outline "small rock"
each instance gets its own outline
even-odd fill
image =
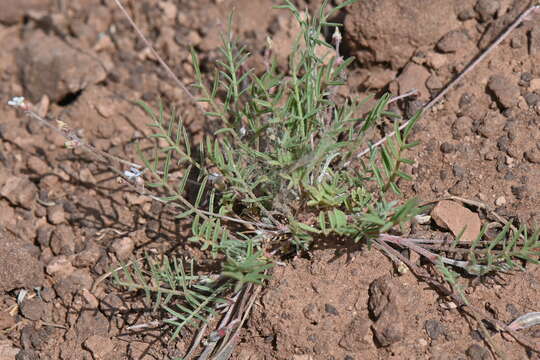
[[[431,216],[429,215],[417,215],[414,217],[414,221],[418,224],[424,225],[429,223],[431,220]]]
[[[455,151],[455,148],[453,144],[446,142],[444,142],[441,146],[440,148],[443,153],[447,154],[451,153]]]
[[[29,320],[36,321],[40,319],[45,309],[45,304],[39,298],[35,297],[30,299],[25,299],[20,306],[21,313]]]
[[[464,168],[456,164],[455,163],[452,168],[454,176],[460,178],[464,176],[466,172]]]
[[[13,346],[12,342],[9,340],[0,340],[0,359],[5,360],[17,360],[22,359],[27,360],[25,359],[31,360],[38,359],[37,354],[33,354],[37,357],[31,358],[25,358],[27,357],[22,358],[18,355],[21,351],[21,350]]]
[[[540,55],[540,31],[537,27],[533,27],[529,33],[529,54],[537,59]]]
[[[174,21],[177,15],[177,8],[175,4],[171,2],[159,2],[158,5],[160,7],[163,12],[164,18],[170,21]]]
[[[500,8],[500,4],[499,0],[478,0],[474,8],[474,9],[478,14],[482,22],[485,22],[489,20],[494,17],[494,16]]]
[[[343,348],[348,351],[355,352],[360,352],[366,350],[370,346],[371,342],[371,335],[369,331],[370,325],[370,321],[358,315],[353,317],[352,321],[348,324],[339,342],[339,346]]]
[[[0,191],[0,195],[8,200],[15,205],[21,206],[27,209],[31,209],[37,192],[37,188],[34,183],[29,180],[26,176],[21,175],[15,176],[9,178],[4,185]]]
[[[529,87],[530,91],[536,91],[540,90],[540,78],[536,78],[531,80],[530,81]]]
[[[12,2],[6,1],[0,1],[0,23],[7,25],[13,25],[19,22],[23,22],[24,15],[28,14],[29,11],[44,11],[49,10],[49,6],[51,5],[51,0],[18,0],[16,4]]]
[[[432,74],[428,79],[426,82],[426,85],[429,90],[433,92],[435,92],[443,88],[444,85],[440,79],[436,75]]]
[[[84,341],[92,336],[98,335],[99,336],[106,337],[108,334],[109,322],[105,316],[101,312],[94,310],[83,311],[77,320],[75,326],[75,330],[77,334],[78,339]]]
[[[440,307],[445,310],[452,310],[457,308],[457,304],[453,302],[444,302],[440,304]]]
[[[54,225],[60,224],[66,221],[66,218],[63,206],[62,204],[57,204],[47,208],[47,218],[50,223]]]
[[[424,327],[428,335],[432,340],[436,340],[442,335],[445,333],[445,329],[441,322],[436,320],[426,320]]]
[[[426,86],[426,82],[430,76],[429,71],[425,67],[411,62],[407,65],[397,79],[399,86],[399,93],[403,94],[414,89],[418,90],[420,99],[421,98],[427,99],[430,95],[430,94]]]
[[[43,94],[47,94],[53,102],[59,102],[68,95],[78,92],[89,85],[98,83],[104,80],[107,74],[95,56],[78,51],[69,46],[56,36],[47,35],[39,31],[33,33],[25,42],[18,58],[18,63],[21,69],[21,78],[27,94],[33,102],[39,101]]]
[[[491,358],[488,350],[481,346],[477,344],[473,344],[466,350],[466,354],[469,359],[474,360],[488,360]]]
[[[99,301],[94,294],[91,293],[87,288],[83,288],[79,293],[84,299],[86,306],[91,309],[97,309],[99,305]]]
[[[444,53],[452,53],[457,51],[465,46],[464,44],[469,41],[469,37],[464,31],[460,30],[453,30],[444,35],[438,42],[436,46],[438,50]]]
[[[463,137],[471,135],[472,133],[473,120],[468,116],[462,116],[458,118],[453,122],[452,129],[451,128],[453,138],[457,140],[462,139]]]
[[[73,255],[75,252],[75,236],[71,227],[67,225],[59,225],[53,232],[51,237],[50,244],[51,249],[55,255]]]
[[[7,312],[5,311],[1,311],[0,314],[0,330],[4,330],[11,327],[16,324],[16,319]]]
[[[84,183],[94,185],[96,184],[96,180],[91,171],[87,168],[83,168],[80,172],[79,175],[79,179]]]
[[[333,305],[329,304],[325,304],[324,306],[325,312],[335,316],[339,316],[339,312],[338,311]]]
[[[525,72],[521,74],[520,79],[521,80],[525,82],[530,84],[531,80],[533,80],[533,75],[529,72]]]
[[[49,247],[50,243],[51,234],[53,230],[53,228],[48,225],[42,225],[44,226],[40,226],[37,230],[37,237],[38,243],[42,248],[45,247]]]
[[[55,257],[51,259],[46,268],[47,273],[52,276],[59,278],[63,278],[71,274],[75,270],[67,256],[63,255]]]
[[[468,8],[463,10],[458,14],[458,19],[461,21],[466,21],[471,19],[475,17],[474,11],[472,8]]]
[[[458,196],[462,196],[467,191],[469,187],[469,183],[466,179],[462,179],[457,182],[451,187],[447,190],[451,195]]]
[[[526,102],[529,107],[535,106],[540,100],[540,95],[539,95],[535,93],[527,93],[524,97],[524,98]]]
[[[301,354],[303,355],[294,355],[292,356],[292,360],[313,360],[313,357],[311,355],[305,354]]]
[[[438,226],[449,230],[456,236],[466,227],[461,239],[468,241],[472,241],[476,239],[480,232],[481,224],[479,216],[461,205],[455,202],[447,200],[444,200],[439,202],[431,212],[432,217]]]
[[[320,320],[320,315],[316,305],[317,304],[311,303],[304,307],[302,312],[303,312],[304,317],[310,321],[311,322],[318,323]]]
[[[152,345],[144,342],[134,341],[133,341],[129,343],[128,352],[129,356],[133,359],[149,360],[152,359],[148,354],[149,349]]]
[[[447,64],[448,60],[446,55],[434,52],[429,52],[426,57],[426,62],[428,66],[435,70],[439,70],[440,69]]]
[[[40,158],[35,156],[32,156],[28,158],[27,163],[27,167],[33,172],[40,175],[43,175],[49,172],[49,170],[50,170],[48,165],[45,161]]]
[[[495,99],[500,106],[505,109],[510,108],[516,105],[520,94],[518,85],[513,83],[503,75],[492,75],[489,79],[487,86],[488,90],[493,93]]]
[[[394,297],[391,285],[385,277],[380,277],[371,283],[369,289],[369,296],[370,294],[368,305],[370,311],[376,320],[380,315],[386,306],[392,301],[394,301]]]
[[[94,359],[97,360],[106,360],[112,357],[109,355],[112,354],[114,350],[114,344],[110,338],[103,336],[97,335],[93,335],[88,338],[84,343],[84,347],[91,352]]]
[[[23,349],[15,356],[15,360],[35,360],[40,359],[40,355],[35,351],[30,349]],[[0,353],[0,358],[8,360],[6,359],[8,358],[3,358],[1,352]]]
[[[77,269],[71,274],[63,278],[56,283],[54,287],[56,292],[59,297],[63,300],[64,304],[68,305],[72,302],[73,296],[80,291],[91,288],[94,280],[87,269]]]
[[[49,287],[46,287],[42,289],[40,293],[41,297],[45,302],[49,302],[53,300],[56,296],[56,294],[53,288]]]
[[[520,186],[511,186],[511,190],[512,194],[516,197],[517,200],[523,200],[526,196],[528,192],[528,189],[526,185],[522,185]]]
[[[531,163],[540,164],[540,150],[537,148],[533,148],[533,149],[526,151],[524,154],[525,159]]]
[[[499,207],[500,206],[502,206],[506,204],[506,202],[507,202],[505,197],[503,196],[498,197],[495,201],[495,205]]]
[[[94,266],[102,255],[104,255],[104,251],[96,244],[92,241],[88,241],[84,250],[78,253],[73,261],[73,265],[77,267],[90,267]]]
[[[24,242],[13,235],[5,231],[0,231],[0,292],[7,292],[17,288],[32,288],[42,286],[44,281],[43,264],[29,252],[27,247],[23,246]]]
[[[113,251],[118,259],[122,261],[128,259],[132,253],[134,249],[134,242],[131,238],[127,237],[124,237],[119,239],[115,240],[111,246],[112,251]]]
[[[404,325],[396,304],[391,302],[384,310],[372,327],[376,339],[379,344],[384,347],[397,343],[403,339],[404,329]]]
[[[127,309],[127,306],[123,300],[118,296],[112,293],[108,293],[104,298],[100,300],[99,308],[106,316],[110,317],[122,311]]]

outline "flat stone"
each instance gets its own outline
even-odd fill
[[[480,232],[481,226],[481,222],[479,216],[475,213],[453,201],[447,200],[443,200],[438,203],[432,211],[431,215],[437,225],[443,228],[448,229],[456,236],[466,227],[461,239],[468,241],[472,241],[476,239]]]

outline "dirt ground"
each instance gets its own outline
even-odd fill
[[[11,97],[23,95],[46,115],[65,122],[96,147],[127,159],[136,159],[135,142],[149,132],[146,115],[131,101],[140,99],[154,104],[160,99],[180,109],[191,133],[200,139],[205,124],[190,100],[166,74],[111,0],[21,0],[0,2],[0,359],[167,359],[182,356],[194,336],[186,330],[178,340],[170,341],[170,329],[163,327],[134,331],[126,327],[156,319],[140,294],[114,287],[108,279],[100,282],[96,279],[123,261],[146,252],[193,256],[198,252],[185,244],[187,225],[172,221],[162,208],[137,195],[85,153],[64,148],[65,139],[6,105]],[[495,351],[509,359],[540,359],[535,353],[493,330],[487,344],[476,323],[410,273],[400,274],[390,260],[375,250],[352,250],[346,254],[325,248],[275,267],[271,278],[255,305],[232,359],[493,359]],[[432,201],[452,195],[485,203],[518,225],[540,225],[540,15],[535,15],[522,25],[419,122],[412,137],[422,143],[411,152],[413,181],[402,184],[406,196]],[[345,54],[356,58],[342,94],[361,98],[387,90],[396,95],[417,88],[420,96],[393,109],[408,116],[439,91],[531,3],[525,0],[361,0],[334,19],[344,23]],[[194,82],[189,45],[199,50],[204,71],[211,71],[229,11],[235,9],[234,34],[254,53],[250,65],[260,70],[267,35],[273,38],[275,55],[283,68],[296,29],[288,13],[270,9],[278,0],[130,0],[128,11],[185,85]],[[506,323],[527,312],[540,311],[540,267],[528,266],[525,272],[470,282],[466,292],[471,303]],[[432,222],[406,230],[415,237],[443,238],[451,235]],[[522,332],[539,344],[540,328],[534,327]],[[298,0],[300,8],[317,9],[321,1]],[[374,317],[373,309],[385,305],[382,315]],[[494,221],[481,211],[482,223]],[[389,127],[382,122],[377,138]],[[29,292],[18,304],[21,289]]]

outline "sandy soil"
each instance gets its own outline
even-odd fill
[[[206,125],[189,99],[166,74],[111,1],[89,0],[66,1],[20,0],[15,8],[8,0],[0,3],[0,247],[0,359],[167,359],[181,356],[192,340],[193,333],[185,330],[178,340],[170,341],[170,329],[163,327],[132,331],[126,327],[159,318],[145,303],[141,294],[114,287],[108,279],[96,285],[97,278],[121,262],[148,252],[199,257],[199,251],[185,244],[189,225],[174,221],[171,215],[118,182],[117,177],[81,151],[64,149],[65,139],[6,105],[13,96],[23,95],[49,117],[62,120],[99,149],[126,159],[136,159],[135,142],[148,132],[146,115],[131,101],[140,99],[154,104],[160,99],[179,108],[194,139],[200,139]],[[297,257],[278,267],[256,303],[232,359],[492,359],[497,352],[509,359],[539,359],[538,355],[493,330],[488,345],[475,322],[410,273],[400,274],[390,260],[377,251],[320,249],[304,257]],[[453,195],[485,203],[513,222],[531,227],[540,224],[540,16],[534,16],[522,25],[419,122],[412,137],[422,143],[409,154],[417,163],[409,168],[415,180],[402,184],[406,196],[431,201]],[[416,87],[420,96],[398,104],[393,110],[409,115],[438,92],[530,4],[524,0],[438,0],[428,1],[362,0],[335,17],[344,24],[345,53],[357,59],[349,73],[348,85],[341,94],[362,97],[389,91],[397,95]],[[273,0],[130,1],[129,12],[184,84],[194,82],[189,45],[199,50],[204,71],[210,72],[230,10],[236,8],[234,33],[255,54],[249,64],[260,69],[267,35],[273,37],[276,58],[284,68],[295,28],[287,12],[272,10]],[[528,266],[526,272],[485,279],[468,279],[467,297],[479,308],[506,323],[526,312],[537,311],[540,297],[540,267]],[[406,230],[415,237],[444,238],[452,235],[432,222]],[[300,8],[317,9],[321,1],[299,1]],[[523,332],[539,343],[540,330],[534,327]],[[472,207],[484,224],[493,221],[488,214]],[[389,123],[380,123],[374,140],[389,130]],[[30,293],[18,306],[17,297],[22,288]],[[372,310],[383,307],[382,315]]]

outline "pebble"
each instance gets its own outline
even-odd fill
[[[66,221],[66,217],[63,206],[62,204],[57,204],[46,208],[48,209],[47,210],[47,218],[50,224],[57,225],[62,223]]]
[[[62,300],[65,305],[71,304],[73,299],[73,295],[85,289],[91,289],[93,282],[93,278],[87,269],[77,269],[71,274],[63,278],[56,283],[54,287],[57,294]]]
[[[526,197],[528,190],[527,186],[523,185],[521,186],[511,186],[511,190],[512,194],[516,197],[517,200],[522,200]]]
[[[40,158],[35,156],[32,156],[28,158],[27,163],[27,167],[33,172],[37,174],[42,175],[48,172],[49,172],[49,167],[45,161]]]
[[[500,7],[500,0],[478,0],[474,8],[474,9],[478,14],[482,22],[485,22],[491,19],[496,14]]]
[[[455,146],[452,144],[448,142],[443,142],[445,143],[442,143],[440,148],[443,153],[447,154],[451,153],[455,151]]]
[[[127,237],[124,237],[119,239],[115,240],[111,246],[111,250],[115,253],[116,257],[121,261],[128,259],[132,253],[134,249],[134,242],[131,238]]]
[[[0,195],[10,201],[12,204],[20,206],[26,209],[31,209],[37,192],[37,188],[35,184],[28,179],[28,177],[21,175],[15,176],[9,178],[4,185],[0,191]]]
[[[335,316],[339,316],[339,313],[337,309],[333,305],[329,304],[325,304],[324,306],[325,312],[329,313],[330,314]]]
[[[501,107],[505,109],[510,108],[516,105],[518,101],[518,97],[520,96],[519,88],[517,84],[513,84],[509,79],[502,75],[492,75],[489,79],[487,85],[488,89],[492,92],[497,102]]]
[[[528,106],[531,107],[537,104],[540,100],[540,95],[539,95],[535,93],[527,93],[524,97],[525,100]]]
[[[445,310],[449,310],[456,309],[458,305],[453,302],[444,302],[440,304],[440,307]]]
[[[51,236],[50,243],[50,247],[52,251],[55,255],[73,255],[75,252],[75,236],[71,227],[67,225],[59,225],[53,232]]]
[[[1,311],[0,314],[0,330],[3,330],[11,327],[16,324],[16,319],[7,312],[5,311]]]
[[[465,31],[459,30],[452,30],[446,34],[437,42],[436,47],[438,50],[444,53],[451,53],[455,52],[464,47],[464,44],[469,41],[469,38]]]
[[[540,54],[540,29],[537,28],[539,27],[534,27],[530,30],[529,35],[529,53],[531,56],[538,57]]]
[[[29,299],[25,299],[20,306],[21,314],[26,318],[30,320],[35,321],[39,320],[44,312],[45,308],[45,305],[43,301],[37,297]]]
[[[87,350],[91,352],[94,359],[97,360],[105,360],[110,358],[114,350],[114,344],[110,338],[108,337],[97,335],[93,335],[86,340],[83,345]]]
[[[91,267],[95,265],[99,259],[104,253],[98,245],[93,242],[87,242],[85,249],[76,255],[73,261],[73,265],[80,268],[85,267]]]
[[[370,331],[370,327],[371,323],[366,317],[359,316],[357,315],[352,318],[351,322],[348,323],[342,337],[339,341],[339,346],[348,351],[355,352],[361,352],[372,346],[372,336]]]
[[[529,89],[531,91],[536,91],[540,90],[540,78],[535,78],[530,80]]]
[[[474,360],[487,360],[491,358],[487,349],[483,347],[478,344],[473,344],[466,350],[466,354],[469,359]]]
[[[58,278],[62,278],[67,276],[71,274],[75,270],[67,256],[63,255],[53,257],[46,267],[46,272],[50,275]]]
[[[456,164],[454,165],[453,166],[453,175],[456,177],[460,178],[464,176],[466,172],[464,168]]]
[[[427,334],[432,340],[436,340],[442,335],[445,333],[445,329],[441,322],[437,320],[433,320],[429,319],[431,320],[426,320],[424,324],[424,330],[425,328]]]
[[[536,148],[533,148],[533,149],[526,151],[524,154],[526,160],[532,163],[539,164],[540,164],[540,150]]]
[[[506,204],[506,202],[507,202],[505,197],[503,196],[498,197],[495,201],[495,205],[498,206],[502,206]]]

